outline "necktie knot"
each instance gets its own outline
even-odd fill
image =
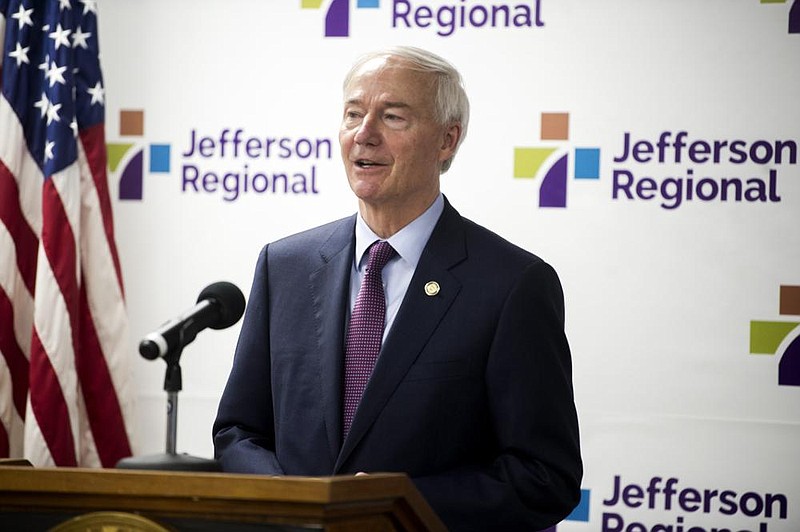
[[[383,268],[396,253],[395,249],[386,241],[377,241],[369,247],[369,256],[366,271],[369,272],[381,273]]]

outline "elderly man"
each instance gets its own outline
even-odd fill
[[[448,169],[467,129],[469,106],[458,72],[440,57],[419,49],[402,47],[369,54],[355,64],[345,79],[343,116],[340,134],[341,153],[350,186],[358,200],[358,214],[266,245],[260,255],[230,378],[222,398],[214,428],[215,452],[225,471],[313,476],[369,472],[405,472],[451,530],[538,530],[559,522],[577,503],[582,472],[577,419],[572,392],[570,351],[564,331],[563,293],[556,273],[546,262],[459,215],[440,192],[440,174]]]

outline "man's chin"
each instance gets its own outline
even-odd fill
[[[369,202],[379,201],[382,194],[382,187],[384,183],[383,176],[371,176],[358,175],[350,177],[349,181],[350,187],[354,194],[362,201]]]

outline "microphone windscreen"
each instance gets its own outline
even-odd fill
[[[219,312],[212,324],[208,326],[213,329],[224,329],[234,324],[240,319],[244,312],[245,306],[245,299],[243,294],[237,286],[229,282],[221,281],[212,284],[203,289],[200,294],[197,301],[210,300],[217,304]]]

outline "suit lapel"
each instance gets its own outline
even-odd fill
[[[312,272],[309,279],[312,293],[313,310],[317,336],[317,347],[325,422],[332,463],[338,454],[341,446],[341,394],[344,336],[344,326],[347,315],[347,303],[349,299],[349,282],[354,250],[354,216],[342,222],[329,239],[320,249],[323,265]]]
[[[456,264],[464,260],[466,255],[461,216],[446,202],[445,208],[424,250],[393,325],[385,341],[379,358],[365,392],[349,433],[336,462],[335,473],[342,466],[381,411],[425,346],[460,291],[461,283],[448,271]],[[431,281],[438,282],[440,289],[436,296],[428,296],[425,292],[425,285]]]

